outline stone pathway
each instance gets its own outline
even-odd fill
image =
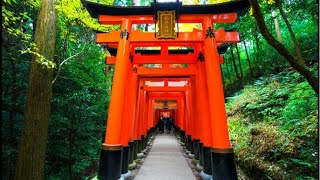
[[[134,179],[135,180],[197,180],[191,169],[187,161],[183,155],[179,146],[178,142],[176,138],[173,134],[157,134],[155,138],[151,149],[148,155],[144,161],[140,169]]]

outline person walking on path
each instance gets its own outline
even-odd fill
[[[173,124],[171,116],[170,118],[169,116],[166,120],[166,125],[167,133],[170,134],[171,132],[171,131]]]
[[[165,132],[164,131],[164,118],[162,117],[161,116],[157,125],[158,127],[158,131],[161,133]]]

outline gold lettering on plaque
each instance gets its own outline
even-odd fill
[[[158,38],[176,38],[175,25],[175,11],[158,11],[158,28],[159,26],[158,33]]]

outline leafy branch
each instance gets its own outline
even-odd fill
[[[55,77],[52,82],[53,85],[54,83],[57,79],[60,74],[62,67],[63,64],[75,57],[82,53],[84,51],[85,45],[82,50],[79,52],[73,55],[62,61],[59,65],[58,71],[56,76]]]
[[[42,67],[44,68],[55,68],[56,64],[51,60],[46,59],[44,56],[37,52],[38,50],[38,49],[34,43],[31,43],[31,47],[21,51],[22,54],[29,53],[37,57],[36,60],[36,62],[44,66]]]

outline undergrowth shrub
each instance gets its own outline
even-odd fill
[[[245,86],[245,88],[234,96],[227,99],[227,114],[229,117],[229,125],[230,139],[234,149],[238,166],[251,179],[314,179],[319,176],[317,167],[318,163],[318,125],[317,121],[318,117],[317,97],[312,89],[306,81],[296,72],[287,69],[286,71],[267,77],[260,77],[253,85]]]

